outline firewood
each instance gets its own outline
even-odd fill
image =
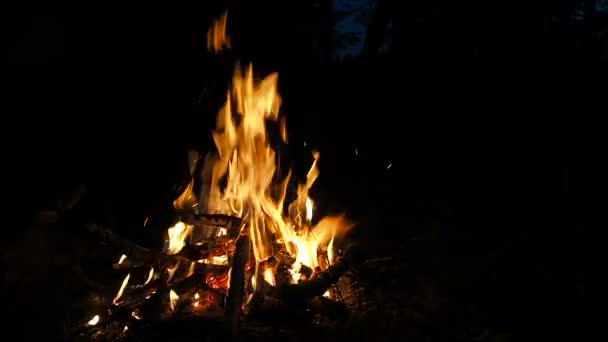
[[[122,251],[132,261],[124,266],[117,266],[118,269],[128,269],[130,264],[133,267],[139,267],[142,265],[150,265],[156,262],[161,262],[161,267],[170,264],[174,264],[179,261],[186,262],[194,261],[180,255],[167,255],[163,253],[153,251],[116,234],[110,229],[101,226],[94,223],[86,224],[85,231],[89,239],[102,243],[108,244]]]
[[[348,309],[346,304],[321,296],[317,296],[306,302],[306,307],[314,312],[322,314],[327,316],[334,317],[341,319],[345,319],[348,315]]]
[[[316,296],[322,296],[328,290],[330,286],[337,282],[352,266],[361,262],[354,245],[351,245],[345,252],[345,256],[337,259],[336,262],[327,269],[315,275],[312,279],[300,281],[298,284],[281,284],[275,287],[269,285],[263,282],[259,288],[262,293],[279,299],[286,302],[300,302]]]
[[[246,266],[250,257],[251,243],[250,238],[242,234],[236,242],[236,248],[230,274],[230,288],[226,299],[225,318],[225,328],[229,336],[235,341],[238,336],[239,325],[243,300],[245,294],[246,274]]]

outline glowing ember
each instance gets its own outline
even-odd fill
[[[130,272],[124,279],[120,288],[117,294],[113,300],[113,304],[118,304],[120,299],[121,298],[126,287],[129,281],[130,276]]]
[[[221,51],[225,48],[230,48],[230,43],[229,38],[226,33],[227,15],[226,11],[219,19],[215,21],[209,30],[207,34],[207,44],[208,50],[218,54]]]
[[[127,256],[123,254],[122,254],[118,262],[117,263],[117,264],[121,264],[126,260]]]
[[[218,256],[214,256],[204,259],[202,259],[196,262],[207,264],[216,265],[228,265],[228,255],[222,255]]]
[[[94,326],[98,324],[100,320],[100,316],[98,315],[94,315],[91,320],[86,323],[86,325],[90,326]]]

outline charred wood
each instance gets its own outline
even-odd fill
[[[246,274],[246,267],[250,256],[251,242],[248,236],[242,234],[236,242],[236,248],[230,274],[230,286],[227,298],[226,297],[225,320],[225,327],[229,336],[234,340],[238,337],[238,333],[241,314],[241,308],[245,294]]]

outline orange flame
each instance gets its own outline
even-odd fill
[[[207,44],[208,50],[217,53],[221,52],[225,48],[230,48],[230,39],[226,33],[227,19],[227,12],[225,12],[220,18],[214,21],[207,34]]]
[[[219,156],[208,155],[206,160],[209,178],[209,193],[202,195],[206,197],[205,206],[207,211],[246,217],[248,224],[244,233],[248,233],[253,243],[253,250],[256,261],[262,261],[273,255],[273,240],[282,241],[289,252],[296,256],[295,268],[305,265],[314,270],[317,265],[317,249],[330,243],[333,249],[333,239],[336,233],[344,231],[354,226],[343,217],[324,217],[312,230],[308,225],[312,219],[314,204],[308,193],[319,174],[318,164],[319,152],[313,153],[314,161],[307,175],[305,183],[298,186],[296,200],[289,205],[289,215],[284,216],[283,210],[285,196],[290,174],[277,183],[276,166],[276,154],[268,140],[265,122],[269,120],[278,121],[281,99],[277,90],[278,73],[271,74],[259,82],[254,82],[253,70],[251,66],[245,71],[236,70],[231,90],[224,108],[219,112],[213,137]],[[283,140],[287,141],[285,128],[281,126]],[[293,269],[294,277],[298,271]]]
[[[178,198],[174,200],[173,204],[174,208],[179,209],[191,208],[196,205],[196,198],[193,192],[193,181],[192,179],[185,189]],[[147,223],[147,217],[146,220]]]

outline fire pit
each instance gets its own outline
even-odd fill
[[[349,268],[353,260],[348,248],[340,254],[335,246],[354,225],[343,216],[325,217],[313,222],[314,202],[309,196],[309,190],[319,175],[318,162],[321,154],[314,152],[310,169],[304,181],[299,184],[293,202],[286,201],[291,172],[282,177],[278,168],[279,155],[270,141],[266,121],[278,122],[282,144],[287,144],[287,131],[284,118],[279,115],[280,99],[277,90],[278,75],[274,73],[259,82],[254,81],[253,67],[243,70],[237,68],[225,105],[218,114],[213,137],[216,149],[208,152],[204,159],[194,152],[190,156],[191,182],[173,204],[181,219],[167,230],[165,245],[162,251],[153,251],[119,237],[107,229],[93,225],[88,230],[125,250],[113,267],[125,275],[104,315],[95,315],[85,324],[86,330],[114,338],[125,338],[144,323],[194,319],[221,322],[226,335],[236,339],[242,322],[274,312],[286,312],[297,317],[318,314],[343,316],[347,308],[339,300],[339,294],[331,288]]]

